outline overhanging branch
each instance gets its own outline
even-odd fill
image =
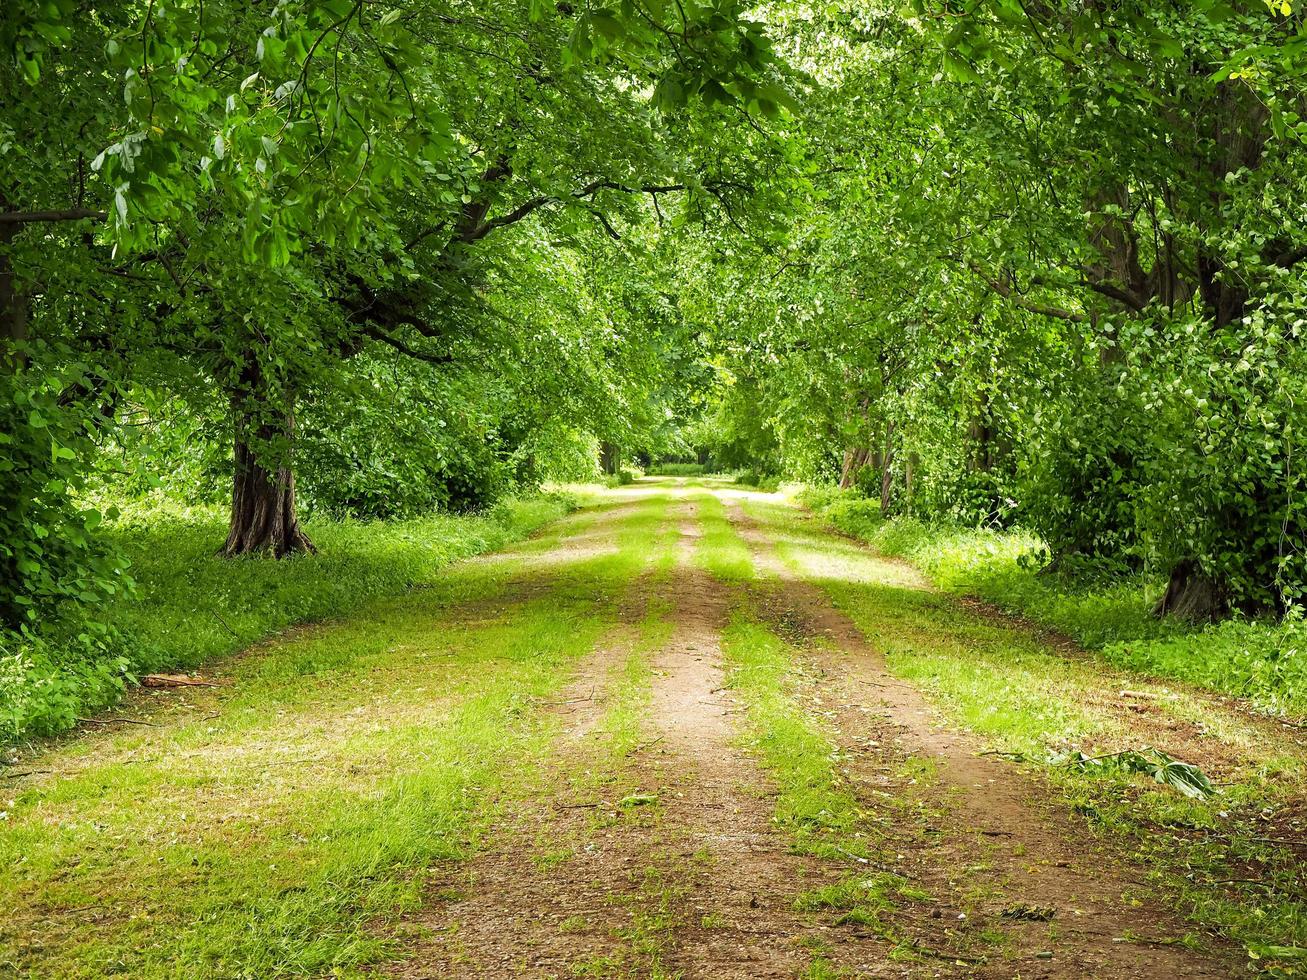
[[[1089,322],[1089,317],[1085,314],[1035,302],[1022,296],[1001,280],[996,279],[975,262],[968,260],[963,263],[991,289],[1019,308],[1040,315],[1076,323]],[[961,261],[958,256],[947,256],[956,261]]]
[[[0,212],[0,225],[74,221],[78,220],[91,219],[103,221],[108,219],[108,212],[78,208],[75,209],[20,212]]]

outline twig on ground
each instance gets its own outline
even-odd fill
[[[662,741],[665,736],[661,735],[653,739],[635,746],[627,752],[627,756],[644,750]]]
[[[127,724],[151,727],[160,727],[157,723],[141,720],[125,718],[98,719],[77,717],[75,720],[79,723],[105,726],[115,724]]]
[[[215,610],[211,610],[213,617],[234,637],[239,638],[239,635],[235,629],[231,627],[229,623]]]
[[[149,674],[141,678],[141,686],[151,688],[196,687],[222,687],[220,683],[182,675]]]

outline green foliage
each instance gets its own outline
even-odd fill
[[[1301,148],[1302,10],[1251,4],[1073,6],[921,1],[908,11],[888,5],[840,6],[787,22],[820,85],[806,102],[795,156],[811,164],[795,187],[786,231],[734,264],[721,257],[736,246],[709,240],[687,274],[702,320],[716,325],[719,392],[704,416],[714,431],[698,441],[726,454],[730,465],[776,469],[790,479],[843,481],[883,500],[889,513],[972,526],[1021,527],[1041,538],[1055,567],[1092,575],[1144,574],[1212,588],[1215,610],[1284,613],[1306,586],[1302,429],[1304,281]]]
[[[107,639],[106,629],[94,610],[131,588],[123,562],[94,533],[105,515],[78,502],[87,475],[79,460],[91,443],[91,424],[60,403],[61,391],[90,383],[88,367],[74,362],[58,372],[42,373],[26,370],[0,374],[0,588],[0,630],[32,631],[42,622],[82,609],[79,642],[88,646]]]
[[[1144,774],[1158,783],[1172,787],[1184,795],[1198,799],[1206,799],[1217,792],[1209,779],[1195,766],[1178,760],[1159,750],[1150,748],[1141,752],[1130,750],[1092,757],[1076,750],[1056,762],[1074,770],[1084,772],[1114,768],[1124,772]]]
[[[108,647],[120,639],[117,633],[91,646],[68,641],[61,647],[29,634],[0,633],[0,743],[58,733],[73,728],[82,712],[113,703],[121,697],[132,679],[132,665],[129,657]]]
[[[683,477],[704,475],[712,471],[708,464],[676,462],[665,462],[663,463],[656,463],[646,468],[647,474],[653,476],[664,476]]]
[[[775,491],[779,484],[779,477],[774,474],[763,473],[753,468],[746,468],[735,471],[732,475],[733,481],[738,485],[766,491]]]

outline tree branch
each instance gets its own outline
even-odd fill
[[[1085,314],[1045,305],[1028,300],[1017,293],[1008,285],[995,279],[976,263],[966,259],[966,266],[994,291],[1015,305],[1032,313],[1077,323],[1088,322],[1089,317]],[[948,256],[955,260],[959,260],[959,256]]]
[[[447,352],[441,353],[435,353],[418,350],[405,342],[381,330],[373,325],[369,324],[364,327],[362,332],[368,336],[391,347],[407,356],[435,365],[443,365],[451,363],[454,359],[453,355]]]
[[[9,224],[19,224],[72,221],[87,219],[107,220],[108,214],[103,211],[74,208],[76,209],[24,212],[0,212],[0,225]]]
[[[1090,279],[1083,279],[1082,284],[1088,288],[1118,302],[1136,312],[1143,312],[1146,306],[1140,299],[1128,291],[1107,282]]]

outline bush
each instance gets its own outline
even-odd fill
[[[732,478],[737,485],[755,488],[767,492],[773,492],[778,489],[781,477],[761,472],[753,467],[735,471]]]
[[[671,462],[667,463],[657,463],[650,466],[647,470],[648,475],[665,476],[693,476],[704,475],[710,472],[710,467],[705,464],[693,463]]]
[[[101,639],[107,638],[94,617],[81,612],[98,608],[131,586],[122,561],[94,531],[103,519],[101,512],[81,506],[78,495],[85,485],[86,461],[92,454],[92,422],[83,406],[65,403],[61,393],[93,384],[85,365],[75,364],[64,371],[0,373],[0,630],[26,632],[55,617],[86,620],[80,631],[96,631]]]
[[[616,473],[605,477],[603,481],[607,487],[626,486],[634,484],[643,474],[638,470],[628,466],[621,466]]]

